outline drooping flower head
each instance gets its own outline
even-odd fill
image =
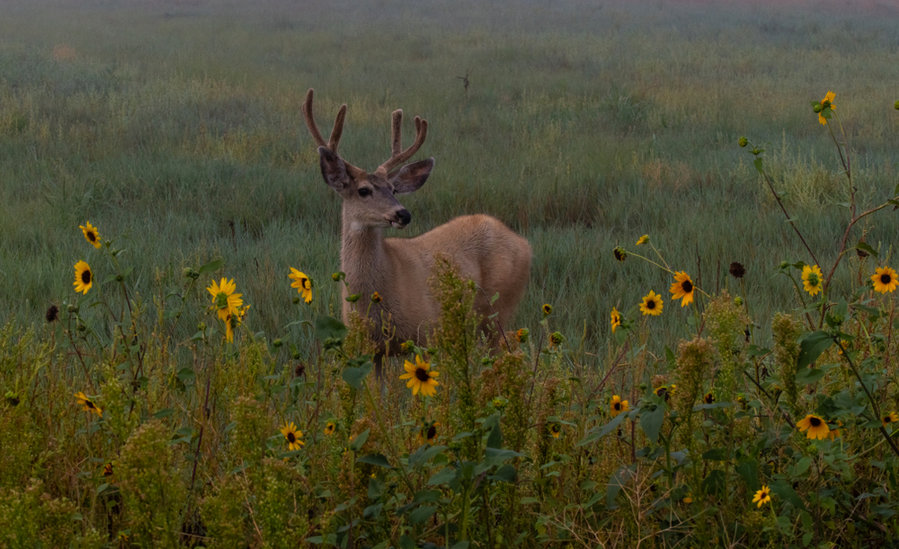
[[[84,410],[95,414],[99,417],[102,417],[102,409],[90,398],[86,396],[83,392],[80,391],[73,394],[75,398],[77,403],[82,406]]]
[[[297,290],[307,304],[312,301],[312,282],[306,274],[290,266],[291,273],[287,276],[294,282],[290,286],[298,289]]]
[[[227,323],[229,322],[229,317],[235,317],[239,320],[241,312],[240,309],[243,303],[242,298],[242,294],[236,293],[236,285],[233,279],[229,280],[223,277],[220,283],[213,282],[206,290],[212,295],[212,308],[216,311],[219,318]]]
[[[610,414],[613,418],[623,412],[627,412],[629,409],[629,404],[628,400],[622,400],[619,395],[615,394],[612,398],[610,402]]]
[[[280,431],[284,436],[288,444],[288,449],[291,451],[298,450],[304,446],[304,442],[302,440],[303,433],[297,429],[296,425],[292,421],[284,424]]]
[[[814,296],[821,292],[823,281],[823,274],[818,265],[810,266],[806,264],[803,268],[801,277],[803,282],[803,289],[809,293],[809,295]]]
[[[819,123],[823,125],[827,125],[827,120],[831,117],[832,111],[836,109],[832,102],[835,98],[835,93],[831,91],[828,91],[819,103],[814,104],[814,110],[818,113]]]
[[[771,491],[768,485],[763,485],[760,490],[756,491],[752,501],[753,503],[757,503],[757,507],[761,508],[765,503],[770,503],[771,499]]]
[[[682,300],[682,307],[686,306],[692,303],[694,299],[694,287],[690,276],[684,271],[677,271],[674,276],[675,282],[671,285],[670,290],[673,300],[680,299]]]
[[[613,334],[620,325],[621,327],[622,320],[621,315],[617,309],[617,308],[613,307],[610,314],[610,323]]]
[[[562,425],[557,422],[552,422],[549,427],[549,432],[553,438],[559,438],[562,432]]]
[[[897,279],[897,274],[895,270],[888,266],[875,268],[875,273],[870,278],[873,284],[874,290],[881,293],[892,293],[899,285],[899,279]]]
[[[644,315],[658,316],[662,314],[663,306],[663,301],[660,295],[656,294],[652,289],[646,296],[644,296],[640,305],[640,312]]]
[[[85,238],[90,244],[99,249],[102,245],[101,239],[99,234],[96,228],[92,226],[90,222],[86,222],[85,225],[80,225],[79,227],[82,231]]]
[[[828,437],[830,429],[824,419],[817,415],[813,414],[808,414],[806,417],[796,423],[797,426],[800,432],[806,432],[807,438],[812,439],[822,440]]]
[[[893,425],[899,422],[899,415],[894,411],[883,415],[882,420],[882,425],[885,427]]]
[[[414,364],[406,360],[404,364],[405,373],[399,378],[408,380],[406,386],[412,390],[412,394],[417,395],[420,391],[423,396],[434,396],[436,393],[436,388],[439,384],[436,379],[439,375],[439,372],[431,370],[431,364],[424,361],[420,355],[416,355]]]
[[[431,445],[437,441],[438,435],[438,427],[441,423],[434,421],[422,421],[418,435],[420,441],[425,444]]]
[[[636,245],[640,246],[645,244],[649,242],[649,236],[648,234],[644,234],[636,241]]]
[[[77,262],[74,266],[75,272],[74,288],[76,292],[81,292],[85,294],[91,289],[93,281],[93,275],[90,267],[87,262],[82,260]]]

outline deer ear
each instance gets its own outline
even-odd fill
[[[329,186],[338,191],[344,190],[348,183],[348,175],[345,162],[337,155],[327,148],[322,146],[317,149],[320,155],[320,165],[322,174],[325,181]]]
[[[410,193],[420,188],[425,182],[434,166],[435,162],[434,158],[428,158],[417,162],[405,165],[392,177],[391,181],[397,193]]]

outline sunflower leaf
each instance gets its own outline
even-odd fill
[[[389,469],[393,469],[386,457],[382,454],[378,453],[379,454],[369,454],[362,456],[357,459],[357,463],[364,463],[381,467]]]
[[[343,380],[354,389],[359,390],[361,389],[365,379],[370,373],[373,367],[372,362],[368,361],[357,367],[348,366],[343,369],[342,374]]]
[[[205,273],[218,271],[222,267],[224,263],[224,259],[219,259],[208,262],[197,269],[197,274],[201,275]]]
[[[603,437],[617,428],[623,421],[627,414],[621,413],[599,429],[593,429],[588,433],[586,437],[579,442],[577,446],[583,446],[591,443]]]
[[[833,337],[825,331],[816,331],[807,334],[803,337],[800,343],[800,352],[798,358],[798,368],[800,370],[812,363],[833,343]]]

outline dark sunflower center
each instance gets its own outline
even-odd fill
[[[886,416],[883,418],[883,422],[886,423],[891,423],[892,421],[892,420],[891,416]]]
[[[296,437],[294,433],[292,432],[288,432],[286,436],[287,440],[291,443],[295,443],[296,441]]]
[[[811,417],[809,421],[810,425],[814,428],[820,427],[822,425],[822,421],[819,418],[815,417]]]
[[[688,294],[692,292],[693,290],[693,286],[691,282],[692,281],[686,280],[682,282],[682,289],[684,293]]]
[[[427,429],[426,435],[427,439],[428,440],[432,440],[436,435],[436,427],[432,425]]]
[[[620,411],[622,406],[620,402],[616,402],[614,403],[613,404],[613,409],[616,411]]]
[[[96,241],[97,237],[95,233],[90,231],[88,232],[87,233],[87,237],[89,241],[94,242]]]
[[[646,306],[647,309],[652,309],[656,308],[656,304],[655,300],[648,300]]]
[[[415,373],[415,378],[421,382],[426,382],[430,380],[429,372],[423,368],[416,368]]]
[[[91,272],[88,270],[84,270],[81,274],[81,279],[84,284],[89,284],[91,281]]]
[[[87,408],[94,409],[95,407],[94,403],[93,402],[89,400],[85,400],[85,405]]]
[[[881,284],[885,285],[889,285],[892,281],[892,279],[891,275],[887,273],[883,273],[880,277],[880,280]]]

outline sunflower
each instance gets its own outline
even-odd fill
[[[76,292],[82,292],[85,294],[91,289],[93,281],[93,275],[90,266],[84,261],[79,261],[74,265],[75,271],[75,280],[73,284]]]
[[[99,234],[96,228],[92,226],[89,222],[86,222],[85,225],[79,225],[86,240],[96,248],[99,249],[102,245],[101,239]]]
[[[899,415],[894,411],[883,415],[882,418],[882,426],[886,427],[892,424],[899,422]]]
[[[329,436],[333,434],[336,431],[337,427],[336,423],[333,421],[328,421],[325,426],[323,430],[324,435]]]
[[[549,431],[553,438],[559,438],[562,432],[562,428],[560,424],[554,421],[549,427]]]
[[[529,334],[529,330],[526,328],[521,328],[516,331],[516,340],[520,343],[524,343],[528,340]]]
[[[654,388],[653,393],[667,401],[670,399],[670,395],[675,392],[676,384],[672,384],[670,385],[664,385]]]
[[[288,275],[290,279],[294,281],[290,286],[296,288],[307,304],[312,301],[312,282],[306,274],[290,266],[291,273]]]
[[[236,314],[229,314],[226,319],[224,319],[226,330],[226,341],[233,342],[234,329],[240,326],[246,313],[251,306],[247,305],[238,310]]]
[[[241,313],[240,308],[243,303],[242,298],[242,294],[234,293],[236,289],[236,285],[233,279],[229,280],[223,277],[220,283],[213,282],[206,290],[212,295],[212,308],[216,311],[219,318],[230,325],[230,317],[237,316],[239,321]]]
[[[895,270],[888,266],[875,269],[875,273],[870,277],[873,283],[874,290],[881,293],[892,293],[899,285],[899,280],[897,280],[897,274]]]
[[[629,404],[628,400],[622,400],[619,395],[613,395],[610,404],[610,414],[613,418],[623,412],[627,412],[629,409]]]
[[[648,234],[644,234],[637,240],[636,245],[643,245],[649,242],[649,236]]]
[[[815,107],[820,107],[820,111],[818,108],[814,109],[818,112],[819,119],[819,123],[823,125],[827,125],[827,119],[830,118],[830,112],[836,109],[833,104],[835,93],[831,91],[828,91],[823,99]]]
[[[806,438],[822,440],[828,437],[830,429],[824,419],[819,416],[812,414],[808,414],[806,417],[796,423],[797,426],[801,432],[806,432]]]
[[[370,298],[371,302],[375,304],[381,303],[382,299],[381,295],[376,291],[374,292],[373,292]]]
[[[712,404],[715,402],[715,398],[712,392],[709,392],[704,395],[703,400],[705,404]]]
[[[683,307],[692,303],[694,299],[694,287],[690,277],[685,271],[679,271],[674,274],[675,282],[671,285],[670,290],[673,300],[682,299],[682,307]]]
[[[553,309],[551,305],[547,303],[542,306],[542,310],[544,317],[547,316],[551,314]]]
[[[434,443],[438,436],[438,431],[437,426],[440,426],[439,422],[433,421],[423,421],[420,428],[418,437],[421,442],[429,445]]]
[[[86,396],[83,392],[80,391],[73,394],[75,398],[77,403],[82,406],[84,410],[94,413],[99,417],[102,417],[102,409],[90,398]]]
[[[803,289],[813,296],[821,292],[823,279],[823,274],[818,265],[808,266],[810,265],[805,265],[802,270]]]
[[[662,314],[663,306],[663,301],[660,296],[651,290],[646,296],[644,296],[640,305],[640,312],[644,315],[658,316]]]
[[[755,492],[752,502],[757,503],[757,507],[761,508],[765,503],[770,503],[771,499],[771,491],[768,485],[762,485],[761,489]]]
[[[613,334],[617,328],[621,326],[622,320],[621,315],[617,309],[617,308],[613,307],[610,314],[610,320],[612,332]]]
[[[284,436],[287,441],[289,451],[298,450],[304,446],[304,442],[301,440],[303,433],[297,429],[296,425],[292,422],[288,422],[279,430]]]
[[[430,363],[424,361],[420,355],[416,355],[414,365],[406,359],[404,366],[406,373],[400,376],[400,379],[407,379],[407,387],[412,389],[412,394],[415,395],[421,392],[423,396],[434,396],[436,393],[436,388],[439,383],[435,378],[439,376],[439,372],[431,370]]]

